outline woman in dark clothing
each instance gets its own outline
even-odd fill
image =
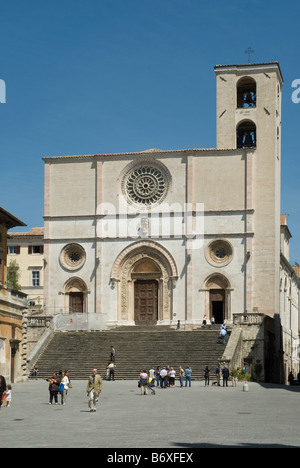
[[[6,381],[4,377],[5,376],[0,375],[0,410],[2,405],[2,401],[3,393],[4,395],[7,389],[6,385]]]
[[[210,371],[207,365],[204,371],[205,382],[205,386],[207,386],[208,385],[209,387],[209,379]]]
[[[60,383],[56,373],[54,373],[52,378],[46,380],[49,382],[49,386],[50,398],[49,404],[52,404],[54,399],[56,405],[58,404],[58,400],[59,384]]]

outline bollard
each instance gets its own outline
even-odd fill
[[[246,382],[243,386],[243,391],[247,392],[248,390],[248,385]]]

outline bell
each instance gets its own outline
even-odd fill
[[[244,135],[244,141],[243,146],[246,147],[253,147],[254,145],[253,143],[253,139],[250,133],[246,132]]]

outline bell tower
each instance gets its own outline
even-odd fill
[[[268,315],[273,316],[279,311],[279,279],[280,257],[280,217],[281,113],[281,92],[283,81],[278,61],[258,64],[216,66],[215,71],[217,83],[217,149],[234,150],[241,153],[241,157],[245,162],[245,199],[247,199],[245,217],[251,226],[252,237],[248,263],[252,274],[251,283],[251,308]]]

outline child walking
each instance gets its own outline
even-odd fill
[[[7,385],[6,396],[6,407],[10,407],[11,406],[12,394],[12,387],[11,385]]]

